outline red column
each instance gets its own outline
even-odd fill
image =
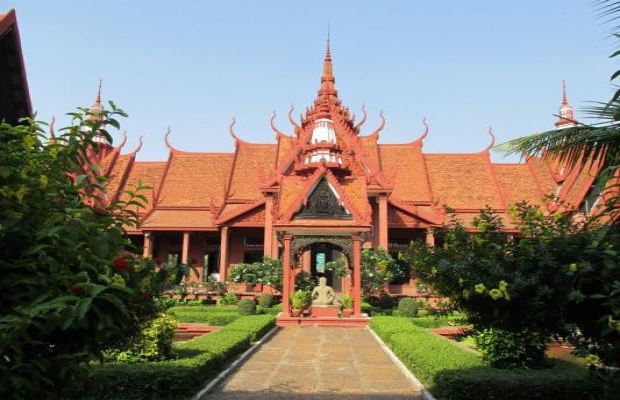
[[[282,316],[286,317],[290,316],[290,306],[289,299],[291,288],[290,282],[291,270],[291,247],[292,235],[287,234],[283,236],[284,244],[284,256],[283,267],[283,282],[282,297],[283,309]]]
[[[182,252],[181,263],[183,264],[187,264],[188,262],[189,246],[190,237],[190,233],[188,232],[183,232],[182,245]]]
[[[220,282],[226,282],[227,277],[228,261],[228,237],[229,231],[228,233],[229,227],[222,227],[221,231],[220,250],[220,267],[219,271],[220,275]]]
[[[273,203],[273,198],[271,194],[266,196],[265,211],[265,216],[264,239],[264,256],[268,257],[275,258],[272,253],[273,245],[273,219],[272,215]]]
[[[353,244],[353,261],[354,265],[353,278],[353,288],[352,286],[354,301],[354,316],[358,318],[361,317],[361,302],[362,298],[361,281],[361,246],[362,238],[358,236],[352,236]]]
[[[378,246],[382,248],[387,251],[388,247],[388,210],[387,197],[384,193],[378,196],[379,210],[379,218],[378,225],[379,235]]]
[[[426,244],[431,247],[433,247],[435,244],[434,232],[433,228],[427,228],[426,233]]]
[[[153,238],[152,237],[152,233],[148,232],[147,232],[143,234],[145,235],[144,236],[143,257],[146,258],[152,256],[152,242]]]

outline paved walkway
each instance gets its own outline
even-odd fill
[[[367,329],[359,328],[313,327],[286,327],[279,330],[272,338],[267,341],[232,374],[209,393],[199,400],[232,399],[375,399],[379,400],[422,399],[420,392],[392,361]]]

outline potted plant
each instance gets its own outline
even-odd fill
[[[302,311],[307,307],[308,301],[308,292],[301,290],[297,290],[291,294],[291,300],[290,298],[291,306],[291,315],[294,317],[299,317]]]
[[[343,316],[345,317],[349,317],[354,314],[352,313],[354,312],[353,308],[354,300],[352,296],[348,294],[344,294],[340,296],[340,301],[343,307]]]

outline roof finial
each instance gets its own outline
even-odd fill
[[[102,83],[102,79],[100,78],[98,89],[97,98],[96,97],[96,102],[99,103],[101,102],[101,93]]]
[[[101,97],[102,79],[100,79],[97,95],[95,101],[91,107],[89,111],[90,116],[89,119],[94,122],[101,123],[104,121],[102,115],[103,111],[103,107],[101,103]]]
[[[556,129],[561,129],[569,127],[576,126],[574,115],[574,111],[573,107],[569,104],[567,100],[566,89],[566,84],[564,79],[563,81],[563,92],[562,103],[559,109],[559,114],[558,112],[559,119],[555,122]]]
[[[563,97],[562,104],[567,104],[566,86],[565,80],[563,80]]]

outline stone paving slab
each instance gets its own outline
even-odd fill
[[[210,392],[202,396],[199,400],[213,400],[290,399],[381,400],[422,399],[421,391],[401,371],[392,361],[366,328],[318,327],[284,327],[268,340],[236,370]]]

